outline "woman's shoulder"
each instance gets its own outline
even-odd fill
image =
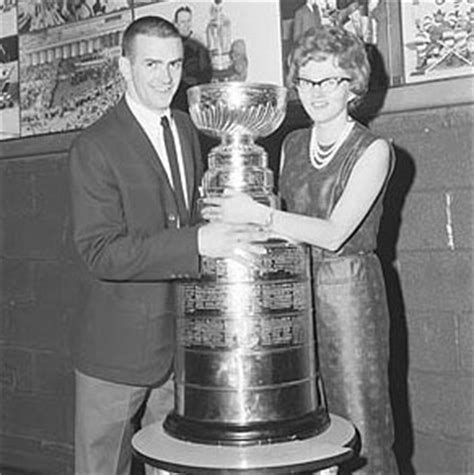
[[[394,157],[393,148],[390,141],[370,129],[364,125],[356,121],[354,127],[355,140],[352,144],[358,152],[352,155],[354,164],[357,162],[369,160],[375,157],[378,158],[378,162],[381,163],[381,158],[387,161],[391,169],[393,166]]]

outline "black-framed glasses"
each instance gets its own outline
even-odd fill
[[[339,86],[342,82],[346,81],[350,82],[352,78],[346,77],[330,77],[323,79],[319,81],[315,81],[305,78],[298,77],[296,80],[296,85],[303,91],[309,91],[319,87],[322,92],[329,93],[334,92]]]

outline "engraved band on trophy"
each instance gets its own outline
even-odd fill
[[[255,244],[265,247],[266,253],[257,257],[257,266],[249,267],[229,259],[202,258],[202,279],[185,283],[177,325],[175,364],[175,406],[164,422],[165,432],[177,438],[206,444],[248,445],[307,438],[323,431],[330,425],[317,359],[312,313],[308,255],[306,246],[274,239]],[[199,129],[207,134],[221,139],[221,143],[212,149],[208,157],[209,167],[204,176],[202,186],[204,196],[219,195],[228,189],[243,191],[261,202],[273,207],[279,207],[273,191],[273,173],[267,167],[267,152],[254,142],[254,138],[267,136],[279,127],[286,113],[287,96],[285,88],[267,84],[228,82],[195,86],[187,91],[191,118]]]

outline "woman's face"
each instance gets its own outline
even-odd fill
[[[328,58],[318,61],[311,59],[299,69],[297,91],[304,108],[311,118],[317,124],[321,124],[328,123],[343,116],[347,116],[347,103],[356,96],[350,90],[350,78],[348,73],[336,65],[334,56],[329,56]]]

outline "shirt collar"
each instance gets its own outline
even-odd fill
[[[166,116],[171,123],[172,117],[170,108],[166,109],[163,113],[158,113],[146,107],[135,100],[126,92],[125,97],[127,104],[138,121],[142,127],[146,130],[151,128],[155,128],[157,123],[160,123],[161,117]]]

